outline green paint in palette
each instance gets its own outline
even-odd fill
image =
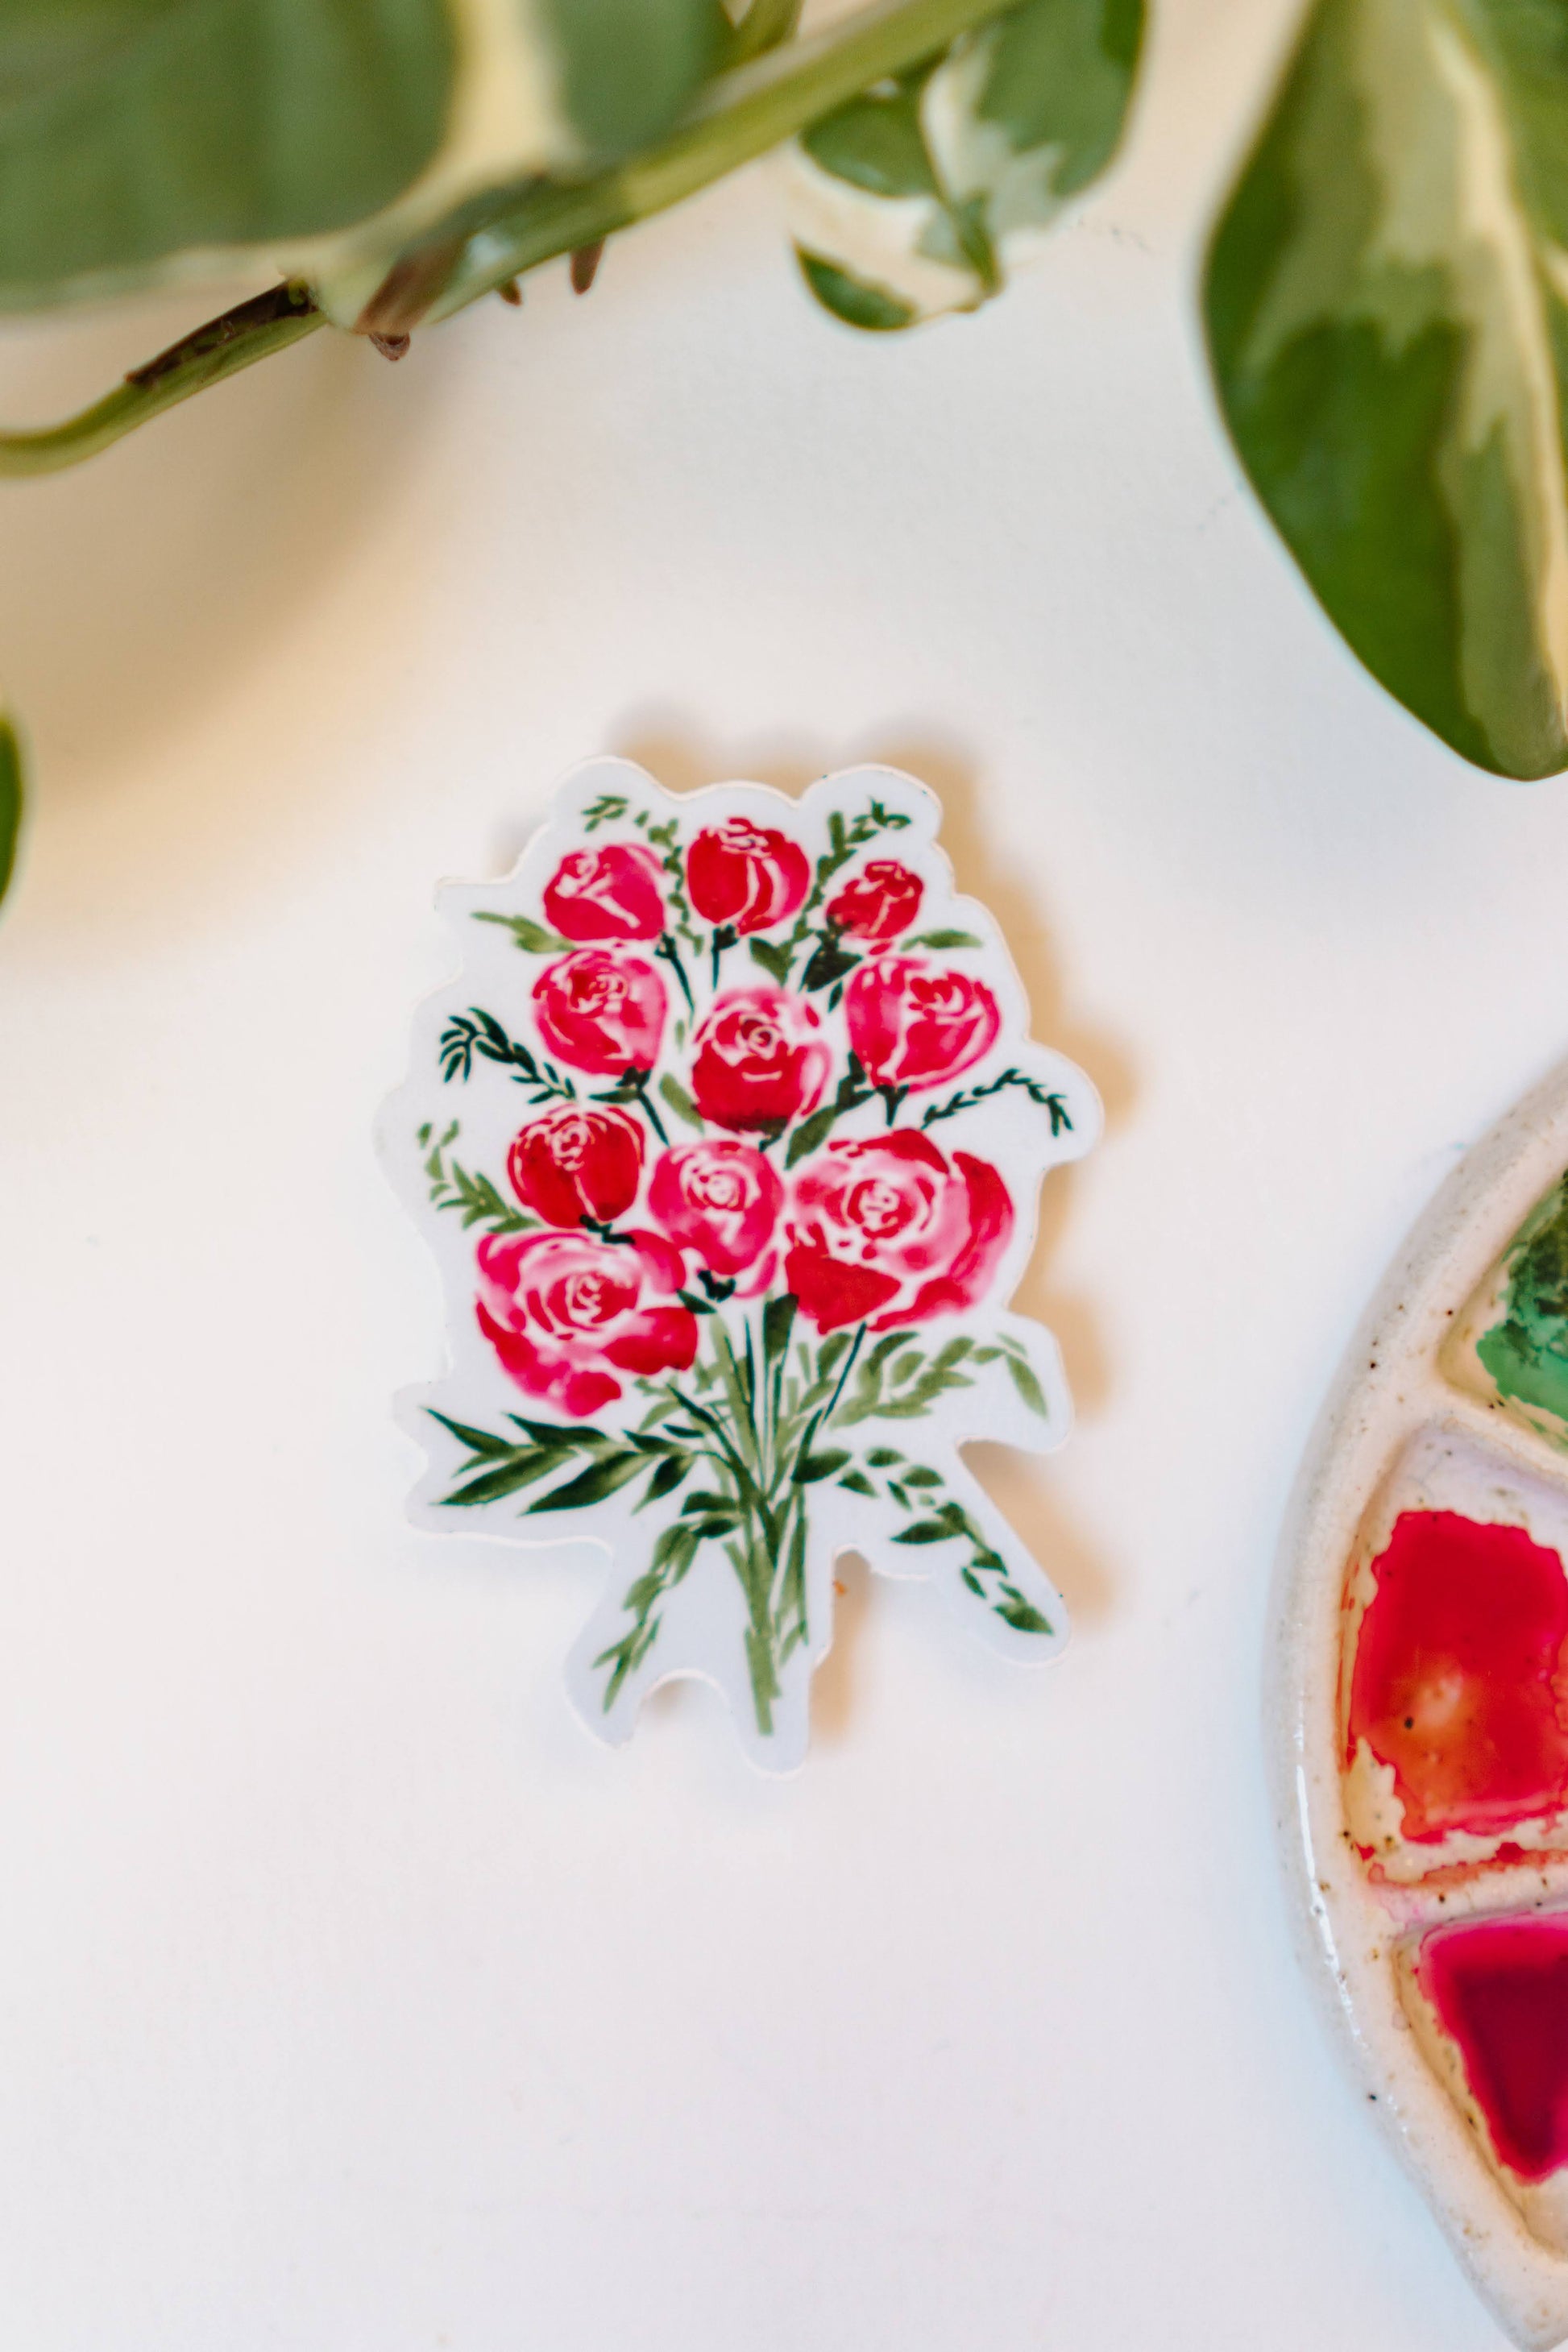
[[[1505,1312],[1476,1340],[1476,1353],[1503,1398],[1545,1412],[1568,1427],[1568,1178],[1566,1174],[1536,1207],[1506,1254]]]

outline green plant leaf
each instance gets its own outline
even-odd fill
[[[913,306],[868,283],[803,246],[796,246],[796,257],[808,288],[825,309],[848,325],[872,332],[900,331],[918,322],[921,314]]]
[[[344,228],[391,204],[431,159],[442,138],[454,68],[454,28],[442,0],[100,0],[66,7],[57,0],[8,0],[0,9],[0,307],[23,308],[150,275],[182,249],[273,245]]]
[[[520,949],[532,954],[555,954],[570,949],[572,942],[526,916],[491,911],[480,911],[474,915],[473,919],[504,928],[510,932]]]
[[[1016,1630],[1024,1633],[1048,1636],[1053,1629],[1049,1621],[1031,1603],[1010,1589],[1005,1589],[992,1604],[997,1615]]]
[[[658,1080],[658,1092],[672,1111],[686,1124],[699,1130],[704,1128],[705,1123],[688,1092],[671,1074],[666,1073]]]
[[[754,934],[747,940],[748,949],[752,960],[769,972],[775,982],[782,983],[787,976],[792,958],[790,948],[784,944],[769,941]]]
[[[536,1449],[520,1447],[495,1460],[494,1466],[479,1473],[441,1498],[445,1507],[479,1507],[510,1497],[561,1467],[560,1456]]]
[[[689,1455],[673,1452],[658,1463],[641,1500],[637,1507],[639,1511],[648,1505],[662,1499],[679,1486],[690,1471],[693,1463]]]
[[[529,1506],[531,1515],[590,1507],[610,1496],[647,1470],[647,1457],[629,1447],[625,1453],[609,1453]]]
[[[1331,620],[1381,683],[1459,754],[1509,777],[1536,778],[1568,766],[1568,493],[1563,474],[1568,386],[1568,41],[1561,6],[1536,0],[1321,0],[1215,236],[1205,284],[1208,341],[1224,413],[1252,482]]]
[[[792,1294],[784,1293],[770,1297],[764,1305],[763,1319],[763,1352],[765,1361],[770,1362],[784,1355],[788,1346],[797,1309],[797,1301]]]
[[[24,774],[19,743],[11,720],[0,714],[0,900],[4,900],[15,871],[24,806]]]
[[[794,1167],[799,1160],[816,1149],[826,1138],[837,1115],[837,1105],[830,1104],[814,1113],[799,1126],[792,1136],[785,1155],[785,1168]]]
[[[565,111],[591,155],[616,156],[653,139],[672,123],[710,70],[720,61],[729,31],[719,0],[537,0],[542,33],[555,54]]]
[[[514,1441],[504,1435],[484,1431],[472,1425],[460,1423],[429,1407],[430,1416],[455,1435],[478,1456],[495,1458],[511,1455],[516,1450]]]
[[[831,1449],[810,1454],[795,1467],[793,1475],[795,1483],[801,1485],[811,1484],[830,1476],[846,1466],[851,1458],[847,1449]]]
[[[959,40],[934,61],[852,100],[801,134],[792,172],[792,224],[807,283],[834,315],[864,328],[886,331],[953,310],[973,309],[1000,291],[1009,269],[1024,262],[1061,208],[1110,163],[1122,131],[1142,38],[1142,0],[1021,0],[1021,5]]]
[[[1043,1419],[1049,1419],[1049,1410],[1039,1382],[1031,1366],[1023,1356],[1007,1349],[1003,1352],[1002,1360],[1021,1400],[1028,1409]]]
[[[434,1145],[425,1163],[432,1206],[456,1212],[465,1231],[480,1224],[492,1234],[501,1235],[537,1229],[540,1220],[522,1212],[501,1195],[492,1180],[479,1171],[470,1171],[447,1155],[444,1143]]]
[[[843,979],[855,970],[862,960],[859,956],[845,950],[833,937],[825,937],[819,940],[803,971],[800,986],[807,993],[818,992]]]
[[[984,944],[979,937],[965,930],[954,929],[941,929],[915,935],[908,943],[911,946],[922,946],[931,949],[947,950],[979,948]]]

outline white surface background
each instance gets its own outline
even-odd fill
[[[1292,1962],[1261,1780],[1258,1688],[1269,1562],[1292,1470],[1337,1356],[1390,1252],[1451,1161],[1566,1045],[1568,786],[1510,788],[1448,758],[1356,672],[1252,508],[1215,426],[1191,314],[1198,231],[1284,26],[1275,7],[1168,0],[1127,165],[1007,301],[910,341],[855,340],[798,292],[763,173],[615,247],[587,302],[552,281],[431,334],[401,368],[323,336],[69,478],[1,492],[0,658],[37,748],[37,814],[0,943],[0,2333],[21,2352],[1480,2352],[1500,2341],[1336,2066]],[[444,969],[431,885],[508,865],[559,771],[594,749],[633,752],[676,786],[894,758],[942,790],[959,876],[1008,926],[1043,1036],[1082,1060],[1111,1115],[1103,1150],[1053,1186],[1024,1303],[1061,1334],[1082,1425],[1055,1465],[988,1469],[1075,1610],[1075,1645],[1037,1678],[966,1644],[934,1598],[852,1576],[804,1778],[755,1780],[707,1694],[656,1702],[628,1752],[601,1752],[567,1714],[560,1675],[593,1570],[407,1532],[391,1391],[433,1370],[441,1340],[434,1273],[371,1159],[372,1113],[400,1073],[408,1008]],[[83,398],[192,317],[186,305],[6,336],[0,390],[16,417]]]

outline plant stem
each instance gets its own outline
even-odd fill
[[[670,963],[685,997],[689,1011],[695,1013],[695,1002],[690,984],[673,932],[666,930],[660,937],[654,950],[655,954]]]
[[[857,1329],[854,1339],[846,1356],[829,1401],[813,1415],[796,1453],[795,1467],[803,1466],[810,1455],[812,1446],[819,1431],[830,1427],[852,1368],[858,1354],[869,1326],[863,1320]]]
[[[89,457],[153,417],[315,331],[328,322],[305,286],[292,282],[271,289],[207,322],[127,375],[115,391],[58,425],[37,432],[0,433],[0,477],[26,477],[62,469]]]
[[[880,79],[906,70],[999,11],[998,0],[874,0],[872,5],[812,36],[790,42],[713,81],[688,121],[660,144],[574,186],[543,183],[509,213],[486,225],[481,247],[460,262],[431,315],[445,316],[527,269],[664,210],[781,143]]]
[[[872,0],[872,5],[811,37],[790,40],[715,78],[688,120],[664,142],[609,170],[573,184],[542,182],[523,195],[500,191],[436,226],[393,265],[416,267],[419,255],[462,234],[464,247],[425,318],[444,319],[542,263],[597,243],[611,234],[668,208],[780,144],[883,77],[901,72],[1001,11],[1000,0]],[[58,471],[86,459],[176,404],[315,331],[327,321],[306,286],[290,280],[210,320],[138,369],[104,398],[52,427],[0,434],[0,478]],[[769,6],[769,19],[783,20],[788,11]]]
[[[721,1314],[711,1317],[715,1355],[733,1415],[738,1448],[749,1456],[756,1478],[759,1499],[766,1478],[752,1406],[744,1391],[742,1374]]]
[[[747,1465],[715,1414],[693,1398],[681,1394],[680,1401],[682,1410],[703,1423],[715,1435],[725,1463],[735,1482],[737,1493],[743,1508],[749,1509],[753,1503],[761,1507],[762,1497]]]
[[[845,1359],[833,1391],[822,1416],[822,1423],[830,1427],[847,1382],[868,1328],[868,1324],[863,1320],[857,1329],[853,1342]]]

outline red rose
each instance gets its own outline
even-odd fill
[[[698,1345],[697,1319],[686,1307],[668,1303],[681,1285],[681,1255],[658,1234],[638,1232],[618,1244],[579,1234],[551,1232],[512,1237],[487,1236],[479,1246],[478,1319],[506,1370],[523,1391],[577,1418],[588,1417],[621,1397],[622,1384],[610,1370],[644,1376],[691,1367]]]
[[[693,1039],[692,1091],[701,1115],[719,1125],[736,1129],[761,1129],[794,1118],[812,1109],[820,1098],[831,1059],[815,1011],[777,988],[731,992],[716,999]]]
[[[661,864],[652,850],[640,845],[612,844],[576,851],[564,857],[542,897],[547,921],[563,937],[574,941],[594,942],[610,940],[651,940],[659,936],[666,925],[666,911],[660,887]]]
[[[780,1176],[758,1150],[742,1141],[727,1139],[682,1144],[664,1152],[653,1171],[648,1197],[649,1211],[676,1242],[696,1252],[714,1275],[731,1277],[755,1263],[773,1234],[783,1191]]]
[[[521,1200],[553,1226],[574,1229],[588,1218],[604,1223],[629,1209],[638,1189],[644,1149],[641,1126],[626,1113],[614,1108],[568,1103],[524,1125],[510,1145],[507,1163],[509,1179]]]
[[[1014,1226],[1013,1205],[995,1168],[961,1151],[950,1162],[925,1133],[898,1128],[876,1139],[835,1141],[795,1178],[786,1214],[785,1284],[804,1312],[825,1333],[871,1318],[878,1331],[965,1309],[984,1296]]]
[[[691,902],[697,912],[712,924],[731,926],[742,935],[767,929],[795,913],[805,898],[811,871],[805,852],[783,832],[756,825],[741,817],[699,833],[687,854],[687,879]]]
[[[873,859],[826,906],[826,917],[840,932],[868,944],[885,944],[910,929],[917,918],[924,891],[920,877],[895,859]]]
[[[873,1084],[920,1089],[943,1083],[980,1060],[994,1044],[1000,1029],[1000,1012],[994,995],[985,985],[956,969],[930,966],[922,958],[888,956],[864,961],[848,981],[844,1002],[850,1045]]]
[[[532,991],[539,1030],[548,1048],[563,1061],[592,1075],[617,1075],[633,1066],[651,1068],[657,1059],[666,1011],[665,990],[660,977],[649,963],[597,948],[579,950],[545,968]]]

